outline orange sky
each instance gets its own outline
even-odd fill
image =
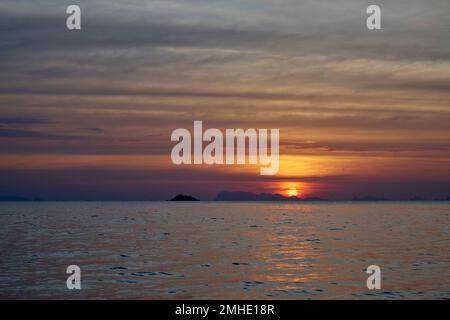
[[[281,7],[270,1],[262,7],[253,2],[210,4],[194,11],[187,0],[171,6],[145,1],[138,7],[113,4],[108,11],[92,8],[89,16],[98,18],[78,34],[59,29],[58,9],[43,4],[35,9],[7,1],[1,10],[11,27],[2,35],[4,46],[0,55],[0,194],[17,194],[48,199],[165,199],[176,193],[192,193],[201,198],[212,199],[222,190],[241,190],[257,192],[272,192],[309,197],[340,199],[369,195],[406,199],[417,195],[429,198],[442,198],[450,195],[450,44],[448,38],[449,22],[444,10],[429,8],[419,1],[414,7],[418,12],[406,12],[396,4],[387,5],[383,30],[370,33],[361,22],[365,7],[347,0],[324,11],[319,3],[288,3]],[[205,128],[280,128],[280,171],[276,177],[260,177],[258,166],[175,167],[170,160],[170,134],[176,127],[192,130],[193,120],[202,120]],[[34,11],[27,23],[21,18],[28,10]]]

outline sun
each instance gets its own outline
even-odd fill
[[[282,182],[277,186],[273,188],[280,191],[278,193],[283,195],[286,197],[303,197],[305,192],[305,185],[302,183],[298,182],[286,181],[287,182]]]

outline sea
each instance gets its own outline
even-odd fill
[[[186,202],[2,202],[0,206],[0,299],[450,299],[450,202]],[[74,265],[80,268],[81,289],[69,289],[67,268]],[[369,288],[366,281],[372,274],[366,272],[370,265],[379,268],[380,289]]]

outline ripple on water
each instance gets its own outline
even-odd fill
[[[325,292],[323,289],[317,288],[319,289],[281,289],[275,290],[270,293],[270,296],[275,297],[292,297],[303,298],[308,297],[306,298],[317,296],[322,294]]]
[[[156,272],[134,272],[130,274],[133,276],[143,277],[148,276],[153,276],[159,274]]]
[[[307,239],[304,241],[309,242],[320,242],[320,239],[316,238],[309,238],[311,239]]]
[[[258,281],[243,281],[244,285],[244,286],[248,287],[255,286],[264,285],[264,282]]]

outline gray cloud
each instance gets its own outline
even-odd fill
[[[25,116],[20,116],[0,117],[0,124],[9,125],[25,125],[42,124],[51,122],[48,119],[35,117],[31,116]]]
[[[27,130],[13,129],[4,129],[0,128],[0,137],[7,138],[30,138],[34,139],[55,140],[83,140],[87,137],[77,136],[70,136],[53,134],[45,132],[40,132]]]
[[[123,47],[135,52],[141,48],[141,55],[147,54],[150,47],[171,46],[246,49],[269,52],[281,52],[285,54],[324,54],[343,58],[360,57],[391,59],[450,59],[450,44],[446,35],[449,25],[446,13],[450,8],[448,1],[440,0],[424,3],[420,1],[399,1],[383,4],[384,30],[377,34],[368,32],[364,27],[366,3],[358,1],[340,1],[338,6],[330,1],[282,1],[283,3],[268,0],[263,7],[260,1],[251,1],[246,4],[230,1],[200,2],[210,10],[199,8],[199,1],[171,1],[179,6],[179,11],[163,5],[159,6],[157,1],[149,4],[143,1],[132,1],[130,7],[103,1],[92,3],[80,1],[84,14],[84,31],[68,33],[64,25],[64,4],[48,0],[25,7],[17,5],[15,1],[7,1],[0,17],[1,43],[2,55],[14,55],[32,50],[44,52],[52,51],[63,52],[68,55],[73,51],[80,52],[90,49],[111,49]]]

